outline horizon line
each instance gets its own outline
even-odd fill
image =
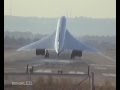
[[[9,15],[3,15],[5,16],[18,17],[33,18],[52,18],[50,19],[55,18],[59,18],[61,16],[53,17],[41,16],[21,16]],[[84,18],[97,19],[116,19],[116,17],[106,18],[102,18],[104,17],[100,18],[95,17],[83,16],[76,16],[72,17],[64,15],[62,16],[66,16],[68,18],[74,18],[72,19],[77,18]]]

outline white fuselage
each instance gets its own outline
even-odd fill
[[[55,40],[55,50],[58,55],[63,49],[65,37],[66,27],[66,20],[65,16],[63,16],[58,19],[58,20],[56,33]]]

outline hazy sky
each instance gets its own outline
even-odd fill
[[[10,1],[12,1],[12,5],[11,3],[12,9],[12,15],[17,16],[29,16],[46,17],[58,17],[62,15],[68,16],[68,15],[73,17],[78,16],[84,16],[96,18],[116,18],[116,0],[4,0],[4,15],[10,15]],[[70,13],[71,11],[71,15]]]

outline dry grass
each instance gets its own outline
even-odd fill
[[[63,78],[61,79],[53,79],[53,77],[48,77],[47,79],[41,78],[39,78],[34,84],[33,82],[33,86],[15,86],[13,87],[12,85],[11,89],[9,88],[10,89],[5,88],[5,90],[28,90],[28,88],[31,90],[91,90],[90,87],[90,85],[86,82],[79,86],[78,87],[78,82],[73,82],[72,80]],[[95,86],[95,90],[116,90],[116,86],[114,86],[110,83],[112,82],[106,81],[101,85],[97,85]]]
[[[115,85],[111,85],[113,84],[108,80],[106,80],[102,85],[98,86],[96,86],[96,90],[116,90],[116,86]]]

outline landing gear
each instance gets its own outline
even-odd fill
[[[62,70],[58,70],[58,74],[62,74],[64,72]]]
[[[71,55],[71,59],[74,59],[74,55],[72,53]]]
[[[49,58],[49,54],[48,49],[45,54],[45,58]]]
[[[46,53],[45,56],[45,58],[49,58],[49,53]]]
[[[59,58],[59,54],[58,52],[58,56]]]
[[[80,50],[73,50],[71,54],[71,59],[74,59],[76,56],[81,57],[82,57],[82,51]]]

